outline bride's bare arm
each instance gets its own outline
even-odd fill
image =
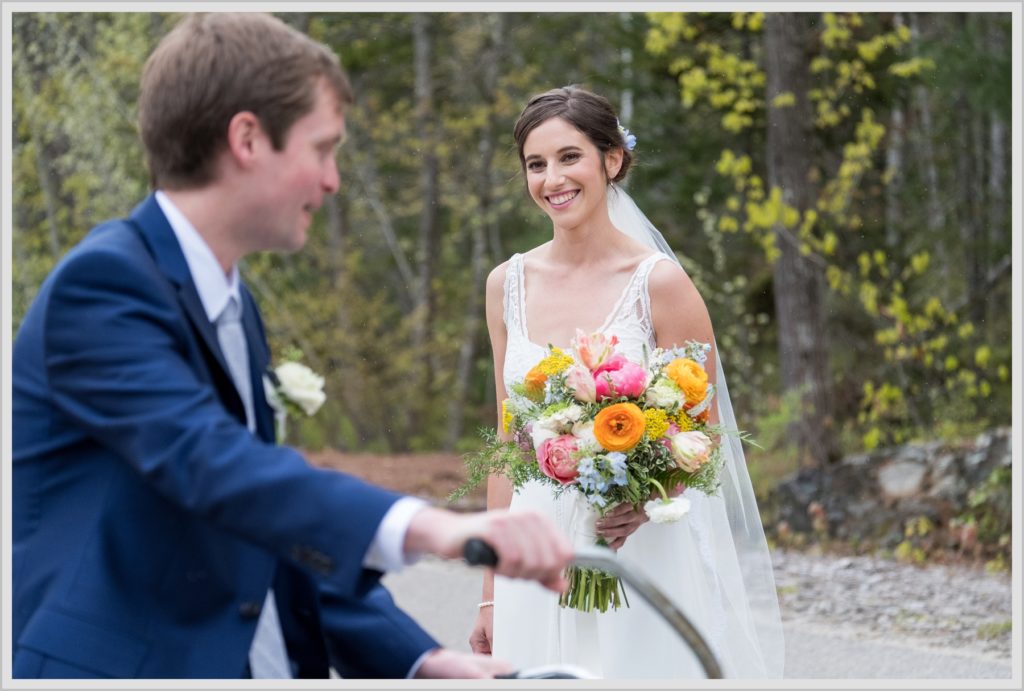
[[[670,261],[662,261],[657,263],[650,273],[648,286],[651,303],[652,321],[655,330],[657,346],[666,348],[681,345],[688,340],[712,344],[712,349],[704,365],[710,383],[715,384],[717,352],[714,346],[714,334],[709,314],[703,299],[693,282],[682,267]],[[710,424],[718,424],[717,406],[711,405]]]
[[[690,340],[715,344],[710,318],[703,300],[692,281],[683,269],[673,262],[661,261],[654,266],[649,277],[648,289],[651,301],[652,321],[656,336],[656,344],[660,347],[672,347]],[[647,521],[646,513],[627,504],[622,504],[597,522],[598,533],[604,537],[612,549],[617,549],[623,545],[628,537]],[[705,364],[711,384],[715,382],[716,364],[716,354],[713,348]],[[716,406],[711,407],[710,421],[715,424],[718,418]],[[680,485],[676,493],[684,490]]]
[[[502,417],[501,404],[506,396],[503,377],[503,372],[507,338],[507,334],[503,316],[504,284],[508,261],[493,270],[488,277],[486,287],[486,320],[491,343],[493,357],[499,433],[504,439],[508,437],[500,430]],[[492,640],[493,606],[485,603],[493,603],[493,571],[488,570],[484,574],[480,611],[469,641],[473,652],[490,654]],[[512,485],[505,477],[490,476],[487,486],[487,509],[508,509],[512,495]]]

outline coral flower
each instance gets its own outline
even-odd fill
[[[594,377],[597,400],[622,396],[637,398],[642,394],[647,386],[648,378],[647,371],[642,367],[630,361],[621,354],[615,354],[601,365],[594,371]]]
[[[536,400],[542,394],[547,381],[548,377],[542,370],[539,364],[533,368],[525,375],[524,382],[525,387],[530,398]]]
[[[601,410],[596,416],[594,422],[594,435],[600,445],[608,451],[626,451],[633,448],[640,440],[644,433],[646,425],[646,418],[638,406],[629,402],[609,406]]]
[[[703,401],[707,393],[708,375],[701,365],[689,358],[677,358],[668,364],[665,369],[665,374],[677,384],[685,396],[687,407],[693,406]]]

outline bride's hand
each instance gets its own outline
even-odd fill
[[[621,503],[596,522],[597,533],[600,537],[604,538],[610,548],[617,551],[625,542],[627,537],[637,530],[641,525],[649,520],[643,508],[635,509],[630,503]]]
[[[476,622],[470,636],[469,641],[472,652],[481,654],[490,655],[492,652],[492,636],[493,614],[493,607],[485,607],[480,609]]]

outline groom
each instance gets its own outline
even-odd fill
[[[13,356],[13,677],[325,677],[332,666],[346,677],[487,677],[510,670],[499,660],[443,649],[396,606],[378,579],[425,553],[456,558],[470,535],[485,538],[499,551],[499,573],[538,580],[558,591],[571,549],[550,522],[535,514],[454,514],[314,466],[292,449],[274,445],[273,417],[260,383],[270,357],[258,308],[238,275],[238,261],[253,251],[301,249],[313,213],[340,185],[334,154],[344,135],[343,110],[353,96],[334,53],[267,15],[188,15],[157,47],[143,71],[139,107],[140,130],[155,191],[126,218],[101,224],[63,259],[43,284],[17,335]]]

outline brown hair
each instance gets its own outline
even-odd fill
[[[317,83],[322,77],[336,94],[339,110],[353,101],[352,88],[334,52],[270,15],[249,13],[189,14],[161,41],[144,66],[139,101],[139,125],[153,187],[194,188],[211,182],[214,176],[213,163],[226,143],[226,130],[233,115],[248,110],[257,116],[276,150],[282,149],[290,126],[314,107]]]
[[[522,111],[515,124],[513,134],[518,149],[521,165],[525,168],[524,144],[530,132],[544,122],[554,117],[561,117],[579,130],[595,145],[602,155],[615,148],[622,148],[623,160],[619,172],[611,181],[618,182],[625,178],[633,159],[632,153],[625,147],[615,111],[606,98],[575,85],[571,85],[550,90],[532,97]]]

